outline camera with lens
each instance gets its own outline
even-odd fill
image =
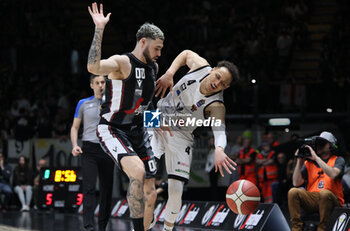
[[[301,143],[297,157],[300,158],[308,157],[312,155],[311,154],[310,150],[306,145],[310,146],[312,149],[316,151],[317,146],[316,145],[318,139],[316,138],[319,138],[315,136],[313,137],[301,139],[298,139],[298,142]]]
[[[307,145],[310,146],[315,152],[317,155],[321,155],[325,153],[330,152],[331,154],[337,151],[337,147],[336,143],[337,141],[335,137],[331,133],[327,132],[323,132],[318,136],[313,136],[308,138],[298,139],[297,142],[299,145],[299,151],[297,156],[295,157],[302,158],[311,156],[311,152],[309,148],[305,146]],[[329,150],[323,150],[323,147],[328,143],[330,143]]]

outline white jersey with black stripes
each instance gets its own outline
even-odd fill
[[[209,74],[212,69],[210,66],[204,66],[188,73],[179,80],[175,85],[172,92],[171,92],[164,98],[158,101],[157,108],[162,112],[162,116],[165,124],[171,126],[172,130],[177,131],[192,141],[192,132],[199,126],[201,126],[201,121],[206,121],[211,123],[216,122],[205,117],[205,110],[207,106],[216,101],[223,102],[223,92],[221,91],[209,96],[201,95],[200,88],[200,83]]]

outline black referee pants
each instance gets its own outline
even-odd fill
[[[83,150],[82,157],[83,183],[83,222],[85,228],[94,228],[94,210],[96,206],[96,187],[97,175],[99,176],[100,190],[100,206],[99,211],[98,222],[99,230],[105,230],[107,224],[110,216],[111,209],[112,193],[113,185],[114,163],[112,159],[101,148],[99,143],[95,143],[84,141],[82,149]]]

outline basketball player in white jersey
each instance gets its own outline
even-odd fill
[[[151,142],[152,149],[156,157],[160,158],[161,155],[165,153],[166,167],[168,175],[168,190],[169,196],[165,210],[165,219],[163,231],[171,231],[181,207],[181,199],[184,185],[189,179],[190,168],[192,157],[192,147],[194,142],[192,133],[198,126],[187,126],[182,123],[171,123],[171,121],[187,120],[188,118],[202,121],[209,118],[216,123],[212,126],[215,142],[215,171],[219,170],[221,175],[224,176],[223,167],[231,175],[230,169],[234,170],[236,165],[224,152],[226,144],[225,123],[225,107],[223,103],[223,90],[227,89],[231,84],[238,81],[239,76],[237,67],[233,63],[226,61],[220,61],[216,67],[212,68],[204,58],[189,50],[185,50],[177,56],[165,74],[156,82],[157,96],[161,93],[163,97],[166,88],[170,86],[170,93],[165,97],[158,101],[157,107],[162,114],[162,117],[170,127],[171,133],[155,130]],[[186,65],[191,69],[188,73],[180,79],[178,83],[171,89],[173,85],[173,76],[180,67]]]

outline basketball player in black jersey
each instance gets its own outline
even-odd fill
[[[87,68],[89,72],[98,75],[108,75],[108,80],[106,81],[105,100],[102,106],[101,117],[100,122],[97,128],[97,134],[100,140],[101,145],[119,167],[126,173],[130,180],[127,194],[127,198],[130,210],[130,215],[133,221],[134,229],[137,231],[147,230],[150,226],[151,221],[153,217],[154,203],[156,199],[156,193],[154,183],[154,175],[156,172],[156,167],[154,157],[148,139],[148,135],[143,126],[143,110],[148,108],[152,100],[154,93],[156,76],[158,69],[156,62],[161,53],[164,39],[164,34],[159,28],[152,24],[146,23],[140,27],[136,35],[137,42],[133,52],[122,55],[114,55],[106,59],[101,59],[101,49],[102,37],[105,26],[108,23],[111,13],[105,17],[103,13],[103,5],[100,3],[100,10],[95,2],[91,8],[87,7],[95,25],[95,34],[89,52]]]

